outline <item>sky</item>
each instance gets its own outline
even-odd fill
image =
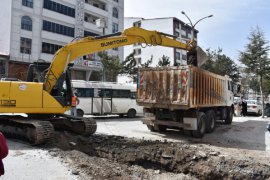
[[[264,32],[265,39],[270,42],[270,1],[266,0],[184,0],[124,0],[125,5],[124,10],[124,16],[127,17],[158,18],[165,17],[175,17],[187,23],[190,21],[180,12],[183,11],[187,14],[193,23],[193,24],[201,18],[212,14],[213,17],[202,20],[194,27],[199,30],[198,39],[198,43],[205,51],[208,47],[212,50],[222,49],[224,54],[228,56],[238,64],[239,51],[244,51],[247,44],[249,43],[248,38],[252,30],[258,27]]]

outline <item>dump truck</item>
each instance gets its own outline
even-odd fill
[[[165,131],[167,128],[178,129],[182,129],[195,137],[199,138],[203,137],[205,133],[210,133],[214,131],[216,124],[216,120],[223,120],[227,124],[231,124],[233,119],[234,107],[233,101],[234,93],[234,86],[232,80],[227,76],[221,76],[207,71],[195,66],[189,65],[184,66],[172,67],[140,68],[138,76],[137,103],[144,107],[144,116],[143,123],[146,124],[149,130],[159,132]]]

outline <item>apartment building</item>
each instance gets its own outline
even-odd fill
[[[149,30],[155,30],[169,34],[173,35],[179,38],[179,41],[186,42],[187,39],[191,39],[191,26],[187,25],[182,21],[174,17],[148,19],[132,17],[125,17],[124,27],[127,28],[135,26],[143,28]],[[170,65],[174,65],[178,64],[185,65],[187,64],[187,51],[175,48],[161,47],[162,46],[154,47],[150,47],[142,48],[145,47],[138,43],[131,46],[124,47],[124,57],[126,57],[133,52],[135,53],[135,57],[137,61],[143,64],[153,56],[153,62],[151,66],[156,66],[159,60],[163,55],[168,56],[171,63]],[[199,31],[195,30],[195,38],[197,41],[197,35]]]
[[[57,50],[73,40],[77,37],[96,36],[114,33],[122,30],[124,25],[124,0],[1,0],[2,6],[0,14],[0,18],[2,23],[0,27],[0,54],[6,55],[7,59],[1,58],[0,63],[4,68],[4,72],[5,76],[21,78],[23,79],[26,74],[26,71],[29,64],[38,60],[44,60],[50,62]],[[103,68],[99,58],[96,54],[89,54],[74,61],[74,63],[72,75],[74,79],[80,79],[89,80],[90,76],[93,71],[98,71]],[[107,51],[111,55],[119,56],[120,60],[124,59],[123,48],[118,48]],[[107,26],[103,28],[99,28],[95,23],[102,19]]]

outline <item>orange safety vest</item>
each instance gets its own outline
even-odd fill
[[[72,96],[72,105],[74,108],[77,104],[77,96]]]

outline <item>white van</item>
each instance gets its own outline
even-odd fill
[[[79,80],[72,80],[72,85],[75,91],[80,102],[77,106],[77,116],[90,115],[97,115],[116,114],[120,116],[126,115],[130,118],[134,118],[138,114],[143,114],[143,107],[136,105],[136,85],[129,85],[121,84],[106,82],[91,82]]]

